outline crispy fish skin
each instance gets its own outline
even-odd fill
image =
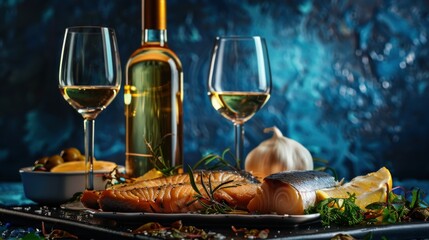
[[[304,214],[304,210],[316,203],[316,190],[326,188],[334,187],[337,183],[332,175],[319,171],[287,171],[270,175],[266,177],[260,187],[258,188],[256,196],[248,204],[248,210],[253,213],[261,213],[292,214]]]
[[[131,183],[123,184],[110,188],[110,190],[130,190],[142,188],[155,187],[166,185],[170,185],[181,184],[190,182],[189,173],[184,173],[171,176],[152,179],[150,180],[139,180]],[[254,180],[242,175],[238,172],[226,171],[196,171],[193,175],[196,182],[201,180],[201,175],[204,182],[209,182],[209,178],[211,182],[226,182],[230,181],[237,182],[253,182]],[[85,207],[93,209],[100,209],[98,202],[98,200],[102,192],[107,190],[97,191],[91,191],[85,190],[81,198],[81,202]]]
[[[164,177],[157,178],[148,180],[138,180],[134,182],[120,185],[112,188],[115,189],[127,190],[141,187],[149,187],[160,186],[168,184],[190,183],[189,173],[183,173],[181,174],[177,174],[172,176]],[[214,182],[240,181],[241,182],[251,182],[252,180],[247,178],[239,173],[231,171],[196,171],[194,174],[194,180],[197,181],[202,175],[204,180],[206,183],[209,179]]]
[[[192,202],[196,193],[190,184],[186,183],[180,184],[169,184],[161,186],[152,187],[138,188],[127,190],[117,190],[113,189],[103,191],[99,199],[100,208],[104,211],[123,212],[136,212],[159,213],[177,213],[194,212],[203,209],[203,206],[197,201]],[[247,210],[247,206],[250,200],[255,196],[259,184],[240,182],[242,183],[230,183],[228,188],[219,189],[214,192],[214,197],[217,201],[226,203],[230,206],[237,209]],[[207,196],[201,184],[196,184],[202,194]],[[214,187],[220,184],[219,182],[212,182],[212,186]]]

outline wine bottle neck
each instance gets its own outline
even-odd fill
[[[166,45],[167,41],[166,20],[166,0],[142,0],[142,44],[158,44],[162,46]]]
[[[161,46],[166,46],[167,44],[167,30],[165,29],[159,30],[161,29],[143,29],[142,32],[143,36],[142,37],[142,45],[147,44],[157,44]]]

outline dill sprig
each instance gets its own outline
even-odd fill
[[[225,149],[221,155],[211,153],[206,155],[193,166],[193,170],[197,169],[199,166],[204,165],[204,169],[210,170],[219,169],[227,169],[231,170],[240,171],[241,170],[240,161],[238,158],[237,160],[228,147],[227,149]],[[235,165],[231,164],[227,159],[228,156],[234,160],[235,164]]]
[[[226,181],[221,183],[214,187],[209,176],[208,180],[208,184],[204,182],[202,173],[199,174],[199,179],[200,179],[199,183],[202,188],[202,192],[195,181],[194,174],[190,166],[188,166],[188,171],[191,185],[196,194],[194,195],[194,199],[186,204],[188,206],[196,202],[197,202],[203,206],[201,213],[208,214],[223,214],[232,212],[234,209],[226,203],[224,202],[217,201],[215,197],[215,192],[222,189],[230,188],[239,186],[239,184],[232,184],[234,180]]]

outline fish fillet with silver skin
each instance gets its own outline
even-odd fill
[[[304,214],[304,210],[316,203],[316,190],[326,188],[334,187],[338,184],[333,177],[327,173],[319,171],[287,171],[285,172],[275,173],[264,178],[263,182],[257,190],[256,196],[250,201],[247,207],[251,213],[270,214],[284,214],[297,215]]]

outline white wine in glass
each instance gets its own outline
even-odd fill
[[[81,114],[84,119],[85,153],[86,189],[90,190],[94,189],[93,175],[94,145],[94,134],[95,120],[99,113],[105,109],[113,100],[120,89],[121,81],[121,70],[120,61],[115,33],[113,29],[104,27],[82,26],[84,27],[71,27],[66,29],[61,56],[59,74],[59,88],[61,93],[67,102]]]
[[[98,114],[109,105],[111,101],[115,98],[119,90],[119,86],[65,86],[59,88],[63,96],[69,103],[72,106],[85,118],[91,118],[95,119]]]
[[[233,122],[235,130],[235,154],[236,160],[243,160],[244,123],[254,116],[263,106],[269,99],[271,91],[271,74],[267,48],[264,38],[257,36],[239,36],[235,37],[217,37],[215,43],[212,54],[208,83],[208,94],[214,108],[223,116]]]
[[[270,93],[248,92],[211,92],[209,93],[211,100],[213,106],[221,115],[235,123],[240,123],[242,124],[251,118],[268,100],[270,96]]]

